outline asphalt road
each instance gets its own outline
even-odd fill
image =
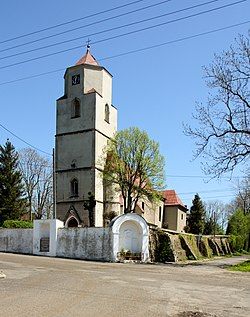
[[[0,270],[5,274],[7,278],[0,278],[0,317],[7,317],[37,316],[41,317],[102,316],[186,316],[210,316],[225,317],[250,316],[250,273],[232,272],[226,270],[223,266],[242,261],[247,258],[226,258],[218,260],[188,265],[173,264],[161,265],[100,263],[66,259],[40,257],[0,253]]]

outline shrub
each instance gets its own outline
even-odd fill
[[[5,228],[10,228],[8,229],[15,228],[33,228],[33,222],[31,221],[12,220],[5,220],[2,227]]]
[[[239,252],[243,251],[246,238],[246,236],[242,235],[230,235],[229,240],[231,247],[234,252]]]
[[[166,262],[170,262],[174,261],[174,257],[173,252],[171,246],[171,242],[169,236],[163,232],[159,230],[157,233],[158,239],[158,243],[155,256],[156,256],[156,261],[165,263]]]

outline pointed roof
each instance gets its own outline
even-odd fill
[[[165,199],[165,206],[172,206],[174,205],[183,207],[188,210],[186,206],[183,203],[175,191],[176,190],[166,190],[163,192],[163,196]]]
[[[94,57],[90,52],[90,48],[88,44],[87,49],[87,50],[85,54],[85,55],[80,58],[75,65],[87,64],[90,65],[100,66]]]

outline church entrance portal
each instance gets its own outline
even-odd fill
[[[67,225],[67,227],[70,227],[68,228],[73,227],[78,227],[78,220],[77,222],[76,218],[72,217],[68,220]]]

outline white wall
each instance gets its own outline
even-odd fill
[[[0,252],[10,252],[17,253],[32,254],[33,252],[33,229],[0,229]]]
[[[57,250],[56,255],[60,257],[75,258],[93,260],[110,261],[112,257],[111,254],[111,245],[112,241],[109,228],[89,228],[66,228],[58,229],[57,242]]]

